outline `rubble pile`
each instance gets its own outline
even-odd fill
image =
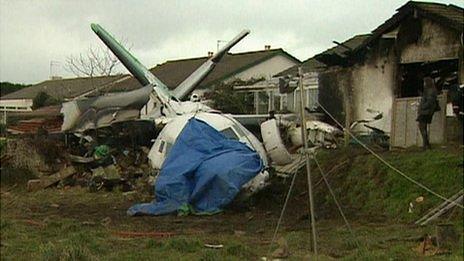
[[[63,167],[64,163],[62,152],[64,148],[63,144],[52,139],[49,139],[38,136],[36,137],[24,137],[20,139],[12,139],[8,141],[5,158],[8,155],[8,161],[2,162],[11,167],[14,168],[27,170],[39,177],[43,175],[49,175],[57,171]]]
[[[134,138],[135,130],[129,134],[120,132],[116,133],[112,131],[103,131],[89,135],[55,135],[28,137],[23,137],[19,139],[11,139],[8,143],[8,148],[4,156],[9,158],[4,167],[26,169],[32,171],[38,179],[28,181],[28,190],[33,191],[53,186],[60,187],[78,186],[86,187],[92,192],[103,190],[120,190],[124,192],[136,190],[142,192],[153,193],[154,174],[148,163],[147,157],[149,149]]]

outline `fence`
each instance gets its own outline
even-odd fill
[[[392,126],[390,142],[391,147],[402,147],[404,148],[414,146],[422,146],[422,140],[416,119],[417,117],[417,112],[420,101],[420,97],[409,97],[407,98],[396,98],[393,103],[392,122]],[[446,140],[446,115],[447,93],[443,91],[443,94],[437,96],[441,110],[435,113],[429,128],[429,138],[431,143],[444,143]]]

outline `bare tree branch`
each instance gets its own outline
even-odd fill
[[[107,76],[115,74],[117,67],[120,63],[116,56],[106,47],[100,47],[90,46],[85,53],[81,53],[78,55],[70,55],[66,58],[65,62],[64,69],[78,77],[83,77]],[[121,41],[126,43],[126,40]]]

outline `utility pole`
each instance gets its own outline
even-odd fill
[[[307,176],[308,190],[310,209],[311,230],[312,234],[312,245],[313,251],[317,259],[317,244],[316,231],[314,209],[314,204],[312,190],[311,172],[310,165],[310,160],[308,152],[307,136],[306,127],[305,110],[304,97],[303,74],[302,66],[298,68],[299,76],[300,98],[300,106],[301,128],[302,136],[304,147],[304,153],[306,160],[306,168]]]
[[[58,61],[51,60],[50,62],[49,75],[49,79],[51,79],[54,77],[52,76],[56,76],[58,75],[54,75],[53,72],[53,66],[59,66],[60,62]]]
[[[221,43],[226,43],[229,41],[221,40],[217,40],[217,52],[219,52],[220,44]]]

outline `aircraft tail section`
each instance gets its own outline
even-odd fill
[[[142,64],[130,53],[115,39],[104,29],[98,24],[91,24],[91,28],[104,43],[130,72],[143,86],[150,84],[152,84],[158,96],[163,102],[167,103],[170,99],[171,95],[165,84],[163,83],[157,78]]]
[[[179,84],[173,92],[173,95],[178,99],[183,99],[187,95],[194,90],[197,86],[212,70],[215,66],[231,48],[237,44],[241,40],[251,32],[248,30],[244,30],[224,46],[214,55],[210,58],[197,69],[188,77],[181,83]]]
[[[214,55],[213,55],[211,59],[214,63],[218,63],[227,52],[235,45],[250,33],[250,30],[246,29],[241,32],[224,46]]]

